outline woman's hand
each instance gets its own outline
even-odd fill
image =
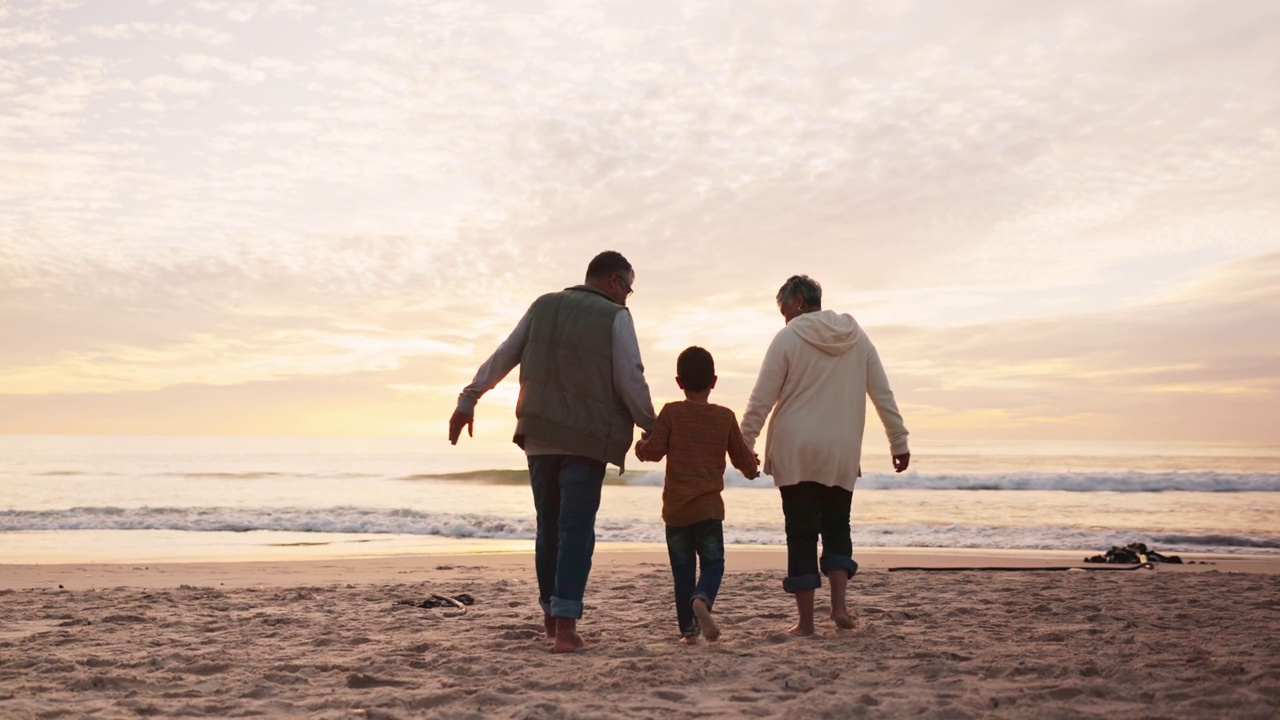
[[[894,455],[892,459],[893,466],[896,473],[900,473],[904,471],[908,468],[910,459],[910,452],[898,455]]]

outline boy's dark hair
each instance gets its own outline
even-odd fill
[[[691,346],[683,351],[677,358],[677,375],[683,385],[684,389],[691,392],[700,392],[709,388],[715,375],[714,361],[712,356],[706,349],[696,346]]]
[[[615,251],[605,251],[600,253],[591,260],[586,272],[586,280],[605,278],[616,273],[625,274],[632,272],[632,267],[628,260],[621,254]]]

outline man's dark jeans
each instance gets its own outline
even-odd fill
[[[784,591],[791,593],[818,588],[821,584],[821,575],[840,569],[845,570],[851,578],[857,571],[857,563],[853,561],[850,529],[851,491],[812,482],[803,482],[795,485],[781,487],[788,553],[788,575],[783,582]],[[819,560],[817,549],[819,535],[822,540],[822,554]]]
[[[699,630],[692,608],[694,598],[701,598],[710,609],[714,602],[724,574],[724,549],[722,520],[709,519],[687,526],[666,526],[666,539],[674,582],[678,623],[683,637],[698,635]],[[697,572],[700,563],[702,573]]]
[[[584,457],[571,455],[535,455],[528,458],[529,470],[537,517],[535,562],[539,591],[539,601],[544,613],[556,617],[577,619],[582,617],[584,592],[591,567],[595,541],[594,524],[600,501],[606,463]]]

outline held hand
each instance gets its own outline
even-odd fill
[[[910,452],[898,455],[894,455],[892,459],[893,466],[897,474],[907,470],[910,460]]]
[[[456,445],[464,425],[467,429],[469,437],[473,437],[473,429],[474,415],[468,415],[455,411],[451,417],[449,423],[449,438],[451,445]]]

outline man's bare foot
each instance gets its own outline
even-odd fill
[[[572,653],[587,648],[585,643],[576,630],[576,619],[568,618],[555,618],[556,626],[555,641],[551,652],[556,654],[565,653]]]
[[[688,646],[695,645],[699,642],[698,641],[697,636],[684,636],[680,638],[679,644]]]
[[[556,619],[550,615],[544,615],[544,625],[546,637],[553,640],[556,636]]]
[[[555,654],[571,653],[586,649],[586,644],[576,632],[568,636],[557,633],[551,653]]]
[[[808,637],[814,635],[814,628],[811,624],[807,625],[797,624],[788,631],[789,634],[795,637]]]
[[[717,624],[711,614],[710,609],[703,599],[697,598],[692,601],[692,608],[694,613],[697,618],[702,633],[708,641],[714,642],[718,640],[720,636],[720,631]]]
[[[832,610],[831,618],[839,630],[852,630],[856,628],[856,621],[851,615],[846,612],[840,613]]]

